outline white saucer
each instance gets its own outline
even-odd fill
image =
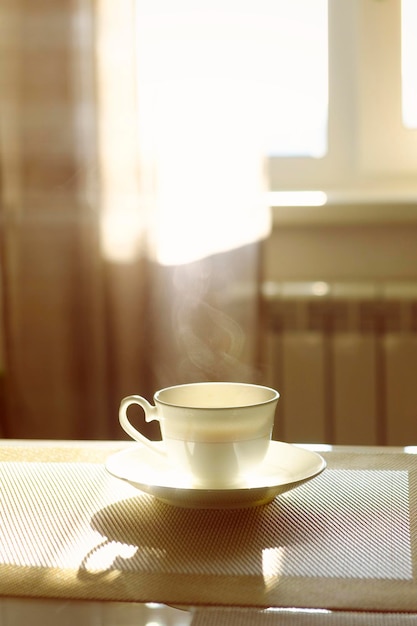
[[[112,455],[107,460],[105,466],[108,472],[114,476],[128,482],[135,487],[171,505],[192,508],[239,508],[266,504],[279,495],[294,488],[316,476],[326,468],[326,461],[316,452],[282,442],[272,441],[266,458],[257,472],[237,488],[208,489],[193,486],[188,478],[180,474],[169,464],[167,460],[140,443]]]

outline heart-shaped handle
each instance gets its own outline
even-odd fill
[[[130,422],[127,415],[128,407],[133,404],[137,404],[143,408],[145,415],[145,421],[148,422],[155,420],[160,420],[157,411],[157,407],[151,404],[144,398],[138,395],[132,395],[122,399],[119,410],[119,422],[127,434],[135,440],[140,442],[159,454],[165,455],[165,453],[160,446],[146,437],[135,428]]]

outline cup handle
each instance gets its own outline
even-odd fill
[[[119,410],[119,421],[121,426],[127,434],[135,440],[140,442],[159,454],[165,455],[165,453],[160,446],[146,437],[135,428],[133,426],[130,422],[127,416],[127,410],[130,405],[137,404],[143,408],[145,415],[145,421],[149,422],[153,420],[158,420],[157,410],[156,406],[151,405],[145,398],[137,395],[132,395],[122,399]]]

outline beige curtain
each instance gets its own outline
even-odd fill
[[[134,3],[79,0],[0,0],[0,151],[1,251],[0,436],[15,438],[122,438],[117,419],[118,405],[122,396],[136,392],[151,398],[155,389],[175,383],[203,380],[263,380],[258,351],[259,283],[259,244],[251,243],[179,265],[163,267],[150,253],[145,234],[153,220],[155,207],[146,200],[154,190],[140,150],[140,132],[135,117],[135,70]],[[122,45],[116,36],[122,26],[131,23]],[[119,90],[105,80],[119,72]],[[148,435],[158,437],[158,431],[148,424]],[[109,23],[111,5],[118,7]],[[135,254],[127,254],[133,244]]]

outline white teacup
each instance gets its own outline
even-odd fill
[[[119,416],[121,426],[131,437],[156,451],[167,456],[170,463],[191,478],[193,484],[206,488],[231,487],[244,483],[245,478],[261,464],[268,450],[271,439],[276,407],[280,394],[272,388],[253,384],[226,382],[205,382],[187,384],[170,387],[157,391],[154,395],[155,406],[139,395],[128,396],[121,401]],[[146,422],[157,419],[160,423],[163,444],[156,444],[140,433],[130,422],[127,415],[127,409],[132,403],[143,407]]]

